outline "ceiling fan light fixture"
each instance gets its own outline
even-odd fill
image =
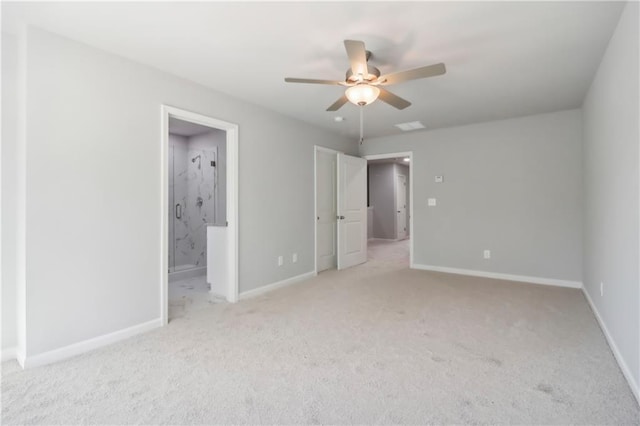
[[[356,105],[361,106],[367,105],[375,101],[378,97],[380,93],[380,89],[374,86],[367,84],[358,84],[348,88],[345,93],[346,96],[350,102]]]

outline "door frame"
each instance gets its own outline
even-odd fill
[[[161,196],[160,233],[161,237],[160,250],[160,313],[162,325],[168,324],[168,232],[168,171],[169,119],[174,118],[208,127],[226,131],[227,173],[227,187],[226,198],[228,230],[227,247],[227,272],[228,285],[227,300],[232,303],[238,302],[239,279],[238,268],[238,232],[239,226],[238,203],[239,199],[238,158],[238,125],[190,111],[167,105],[161,104],[160,171],[160,192]]]
[[[365,155],[361,157],[368,161],[372,160],[398,158],[401,157],[407,157],[410,159],[409,164],[409,202],[410,206],[409,211],[410,218],[409,219],[409,227],[410,231],[409,235],[410,245],[410,268],[414,268],[414,203],[414,159],[412,151],[407,151],[405,152],[399,152]],[[397,187],[395,173],[394,174],[394,185]],[[396,234],[397,232],[397,223],[396,225]]]
[[[314,274],[318,275],[318,263],[317,259],[318,249],[317,245],[318,243],[317,221],[318,213],[317,207],[318,186],[317,188],[318,180],[317,159],[319,151],[335,154],[337,163],[337,154],[343,152],[332,149],[317,145],[314,145],[314,213],[313,218],[314,240]],[[337,237],[337,225],[336,228],[336,233],[335,237],[336,245],[338,244]],[[336,248],[336,257],[337,255],[337,246]],[[337,257],[336,259],[336,268],[337,266]]]

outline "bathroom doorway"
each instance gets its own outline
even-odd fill
[[[226,131],[170,117],[169,122],[169,142],[168,175],[169,207],[168,215],[169,229],[168,259],[169,263],[169,321],[184,316],[187,312],[205,307],[211,302],[211,285],[206,275],[215,275],[215,271],[207,272],[207,235],[210,231],[208,227],[226,227]],[[218,247],[208,247],[214,250]]]
[[[237,302],[237,126],[204,116],[170,107],[163,106],[163,234],[162,317],[165,324],[170,320],[184,316],[190,311],[207,306],[214,301]]]

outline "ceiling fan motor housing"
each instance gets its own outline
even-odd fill
[[[380,70],[375,67],[367,64],[367,74],[362,76],[363,81],[371,82],[377,80],[380,75]],[[359,75],[354,75],[351,69],[348,69],[346,73],[346,82],[351,83],[356,83],[360,82]]]

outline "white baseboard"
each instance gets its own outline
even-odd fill
[[[618,364],[632,391],[639,405],[640,405],[640,389],[623,357],[622,356],[614,340],[600,314],[596,306],[590,296],[587,290],[583,286],[583,292],[601,328]]]
[[[20,366],[24,369],[25,363],[25,358],[24,352],[21,351],[20,348],[17,348],[16,353],[16,358]]]
[[[80,342],[32,356],[27,356],[21,364],[24,368],[31,368],[63,360],[128,338],[151,330],[162,326],[162,322],[160,318],[111,333]]]
[[[313,277],[317,275],[315,271],[311,271],[281,281],[270,284],[251,290],[240,293],[239,298],[241,300],[249,298],[258,296],[263,294],[277,289],[304,281]]]
[[[1,354],[1,362],[17,359],[17,348],[15,347],[10,347],[8,348],[2,349]]]
[[[554,286],[566,287],[579,289],[583,287],[582,282],[566,280],[516,275],[483,271],[471,270],[447,267],[434,266],[419,264],[412,264],[410,268],[415,269],[456,274],[504,280]]]

